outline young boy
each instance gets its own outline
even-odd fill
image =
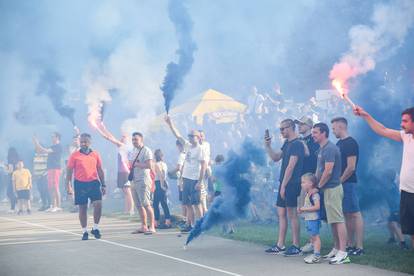
[[[308,233],[311,237],[311,241],[314,249],[312,254],[304,258],[305,263],[310,264],[319,263],[321,258],[320,252],[321,246],[321,242],[319,232],[321,224],[319,212],[320,208],[320,197],[316,189],[318,183],[317,179],[315,175],[311,173],[307,173],[301,177],[301,186],[305,193],[306,193],[303,206],[298,209],[299,213],[302,213],[305,220],[305,225]]]
[[[28,214],[32,213],[31,212],[30,199],[30,191],[32,187],[32,177],[30,171],[24,167],[24,163],[21,159],[17,164],[17,169],[13,172],[12,176],[14,191],[17,195],[19,210],[17,215],[21,215],[23,212],[24,205]]]

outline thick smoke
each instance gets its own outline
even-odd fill
[[[197,47],[192,37],[193,22],[182,0],[169,0],[168,7],[169,17],[175,28],[178,39],[179,48],[177,51],[178,59],[178,63],[171,62],[167,65],[165,77],[161,88],[165,101],[165,109],[167,113],[169,112],[171,103],[175,96],[176,90],[180,88],[182,85],[184,78],[190,71],[194,61],[194,53]]]
[[[43,95],[41,94],[47,95],[50,99],[54,108],[58,114],[70,120],[71,124],[75,126],[75,121],[74,117],[75,109],[71,107],[64,103],[67,92],[63,85],[63,79],[56,71],[50,70],[46,70],[41,77],[37,93],[39,95]]]
[[[383,60],[395,51],[399,47],[403,44],[407,33],[414,23],[414,2],[410,0],[399,0],[384,4],[380,4],[376,6],[371,18],[372,26],[362,25],[357,25],[351,28],[349,32],[351,43],[349,51],[342,57],[339,63],[336,63],[330,73],[330,79],[339,81],[342,86],[348,87],[348,81],[360,75],[375,69],[376,64],[379,60]]]
[[[223,181],[224,185],[222,195],[216,198],[203,218],[197,221],[196,225],[189,235],[186,244],[188,244],[194,239],[198,237],[203,232],[208,230],[217,224],[228,222],[238,218],[242,218],[246,216],[247,208],[250,201],[250,189],[252,184],[247,177],[252,164],[264,166],[266,162],[265,154],[262,148],[257,147],[253,142],[247,140],[242,145],[240,153],[231,151],[228,155],[228,159],[224,164],[223,168],[217,173],[219,179]]]

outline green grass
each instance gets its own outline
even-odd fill
[[[388,234],[384,229],[385,226],[368,226],[365,230],[365,239],[364,244],[366,255],[351,258],[352,263],[371,266],[389,270],[414,274],[414,250],[400,250],[398,246],[394,245],[387,245]],[[244,222],[237,224],[235,233],[231,235],[222,234],[221,229],[217,227],[210,232],[210,234],[221,236],[225,238],[242,241],[250,242],[262,245],[266,248],[266,246],[270,246],[274,244],[277,237],[277,228],[276,224],[266,225],[257,224],[253,225],[249,223]],[[328,228],[325,224],[321,231],[322,247],[322,254],[329,252],[332,246],[332,240]],[[307,236],[301,236],[302,244],[306,243]],[[287,244],[291,244],[290,235],[289,233]]]
[[[366,253],[364,256],[356,257],[351,258],[352,263],[371,266],[389,270],[414,274],[414,250],[406,251],[402,251],[395,245],[387,245],[388,233],[386,229],[386,225],[367,225],[365,229],[365,234],[364,245]],[[275,223],[271,224],[254,224],[247,222],[241,222],[236,224],[236,232],[231,235],[223,235],[221,232],[221,227],[217,227],[208,232],[210,234],[224,237],[225,238],[253,243],[263,245],[263,249],[274,244],[277,236],[277,226]],[[106,200],[104,210],[104,216],[113,217],[134,222],[139,222],[138,214],[132,217],[122,213],[122,200]],[[321,230],[322,248],[322,254],[329,252],[332,246],[331,234],[326,224]],[[308,238],[305,233],[303,225],[302,230],[301,245],[305,244]],[[288,232],[287,244],[291,244],[290,235]],[[174,216],[173,221],[180,219]],[[176,212],[180,212],[177,208]]]

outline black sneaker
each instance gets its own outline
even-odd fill
[[[353,252],[358,248],[354,247],[348,246],[350,247],[346,247],[346,251],[348,254],[352,254],[352,252]]]
[[[179,231],[182,233],[187,233],[191,232],[193,228],[191,226],[187,226],[183,228]]]
[[[82,240],[88,240],[88,235],[89,237],[88,232],[84,232],[82,238]]]
[[[360,248],[356,248],[356,249],[349,253],[350,255],[355,256],[360,256],[364,255],[365,251],[364,253],[364,249]]]
[[[268,249],[264,251],[269,254],[276,255],[284,253],[286,251],[286,247],[284,247],[282,248],[277,245],[271,247]]]
[[[405,250],[409,250],[409,248],[405,241],[399,243],[401,244],[399,245],[400,249]]]
[[[297,246],[293,245],[291,246],[285,251],[283,255],[287,257],[295,256],[299,256],[302,255],[302,251]]]
[[[27,210],[27,214],[30,215],[31,215],[31,210],[29,210],[31,209]]]
[[[93,234],[96,239],[100,239],[101,237],[101,235],[99,229],[93,229],[91,230],[91,234]]]

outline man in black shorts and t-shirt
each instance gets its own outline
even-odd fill
[[[299,247],[300,243],[299,235],[300,231],[297,210],[297,203],[301,190],[300,180],[303,172],[303,162],[305,154],[305,147],[295,131],[295,125],[294,121],[290,119],[286,119],[281,122],[280,129],[282,136],[286,140],[283,145],[281,151],[275,152],[271,146],[271,137],[265,137],[265,144],[268,155],[276,162],[282,160],[281,170],[279,179],[280,183],[277,201],[277,206],[279,221],[279,237],[276,245],[266,250],[267,253],[274,254],[278,254],[283,253],[287,256],[298,256],[301,252]],[[285,245],[288,218],[291,223],[292,231],[292,237],[293,245],[286,250]]]

